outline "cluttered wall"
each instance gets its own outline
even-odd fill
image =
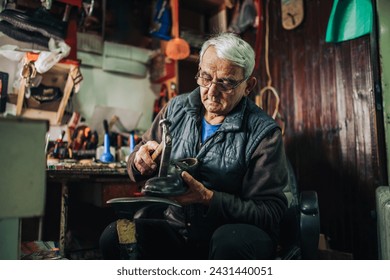
[[[75,95],[73,100],[74,104],[74,109],[79,112],[85,117],[87,124],[93,116],[95,106],[105,106],[123,108],[136,113],[135,117],[140,113],[142,113],[137,124],[137,128],[144,130],[150,126],[152,120],[153,104],[156,97],[156,90],[154,85],[150,83],[149,79],[136,77],[115,73],[105,72],[98,68],[84,67],[80,67],[85,80],[85,83],[80,90],[80,94]]]
[[[261,63],[259,70],[260,83],[258,91],[267,86],[271,78],[271,85],[280,96],[280,105],[277,119],[285,128],[284,138],[288,156],[296,173],[300,189],[318,191],[321,219],[321,232],[325,235],[332,252],[339,252],[338,256],[357,259],[377,259],[377,243],[375,201],[375,191],[377,187],[387,183],[381,91],[378,85],[379,67],[377,62],[378,50],[376,44],[375,29],[368,34],[337,40],[325,40],[332,13],[334,22],[346,20],[347,15],[333,10],[338,1],[315,0],[317,1],[304,1],[304,18],[300,25],[290,30],[283,28],[280,1],[269,1],[269,37],[263,32],[263,47],[267,39],[269,44],[268,57],[263,49]],[[271,94],[264,97],[264,104],[272,113],[275,102]],[[269,61],[269,74],[266,68],[266,57]],[[364,13],[369,13],[371,9],[365,9]],[[369,18],[368,14],[361,15]]]

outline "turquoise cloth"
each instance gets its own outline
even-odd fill
[[[371,33],[373,21],[373,13],[371,0],[334,0],[334,1],[327,28],[325,41],[335,43],[349,40],[357,38],[367,34]]]

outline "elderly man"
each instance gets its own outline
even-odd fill
[[[279,223],[287,207],[287,201],[282,190],[288,184],[287,166],[281,131],[275,121],[259,108],[247,97],[256,84],[256,78],[251,76],[254,68],[254,51],[248,43],[232,33],[221,33],[207,40],[201,48],[198,72],[195,77],[198,87],[194,91],[174,97],[158,114],[151,127],[143,136],[128,160],[128,172],[131,179],[136,182],[155,176],[158,168],[158,162],[153,161],[151,155],[157,148],[162,139],[160,120],[166,118],[171,121],[170,132],[173,137],[171,159],[196,158],[200,164],[194,177],[185,171],[180,174],[188,190],[183,194],[171,198],[183,207],[170,206],[156,219],[148,214],[138,226],[136,221],[137,245],[140,259],[274,259],[278,236]],[[109,246],[107,228],[101,243],[103,252]],[[111,258],[107,252],[106,257]]]

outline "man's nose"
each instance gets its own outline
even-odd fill
[[[217,84],[216,83],[212,83],[210,87],[208,89],[208,95],[213,96],[217,95],[219,93],[217,88]]]

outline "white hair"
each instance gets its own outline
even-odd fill
[[[252,74],[255,64],[255,54],[253,48],[245,41],[233,33],[227,32],[215,35],[204,42],[200,51],[200,62],[202,62],[202,58],[205,51],[211,46],[215,48],[218,58],[225,59],[240,67],[244,69],[244,77],[247,78]]]

